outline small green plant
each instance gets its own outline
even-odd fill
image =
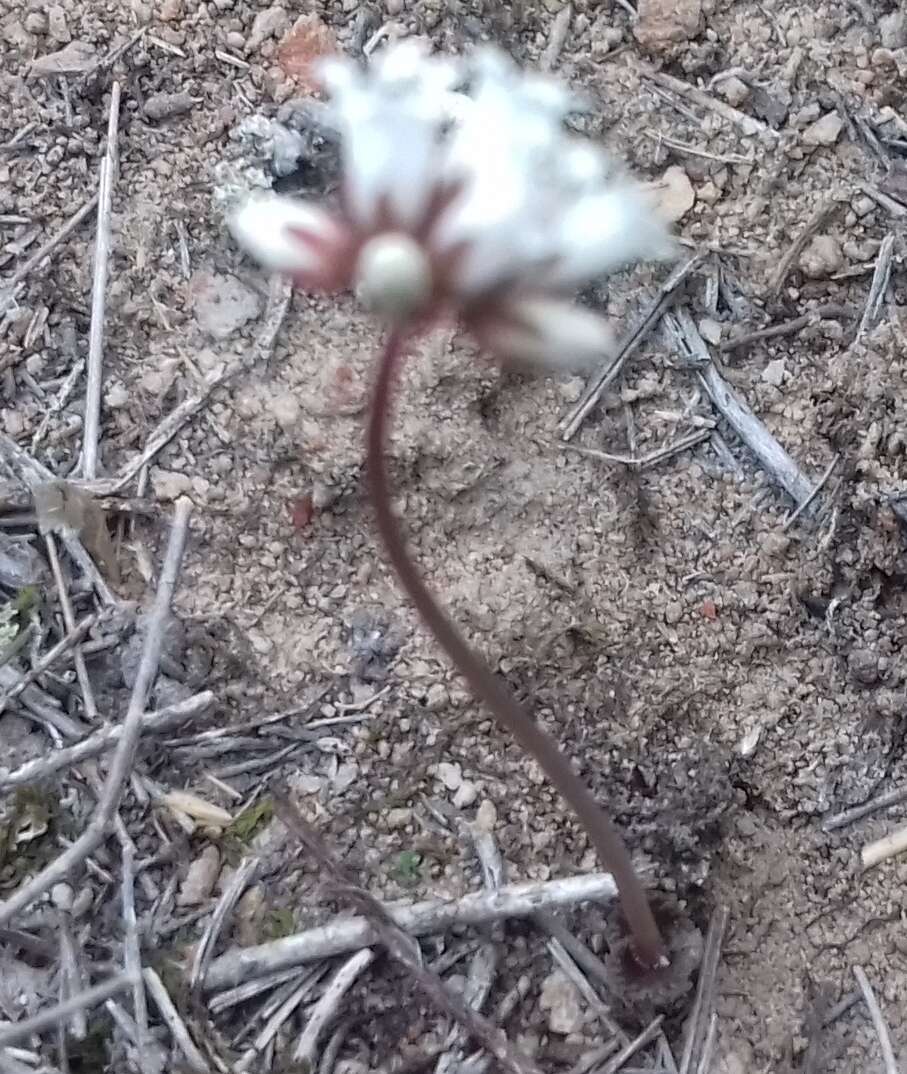
[[[262,798],[238,815],[226,829],[225,834],[246,845],[265,828],[273,816],[273,804],[269,798]]]
[[[421,854],[412,850],[406,850],[400,853],[391,872],[391,877],[403,886],[414,886],[422,880],[422,867],[423,859]]]
[[[287,908],[274,908],[265,916],[263,924],[263,932],[268,940],[280,939],[293,934],[295,930],[295,923],[292,911]]]

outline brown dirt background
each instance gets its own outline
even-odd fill
[[[736,471],[706,444],[638,473],[558,449],[556,427],[583,386],[576,378],[530,379],[499,372],[477,357],[469,341],[444,332],[419,344],[401,390],[391,462],[414,552],[455,618],[563,743],[580,770],[700,925],[719,899],[732,915],[719,981],[720,1055],[714,1070],[735,1074],[802,1070],[814,995],[850,992],[854,963],[868,970],[899,1048],[907,1044],[907,949],[903,913],[905,864],[897,858],[861,875],[858,848],[903,820],[902,807],[825,835],[821,818],[897,783],[904,759],[904,530],[888,499],[907,492],[902,221],[860,191],[886,174],[860,123],[880,131],[887,108],[902,111],[907,40],[881,48],[888,3],[704,3],[696,30],[675,43],[644,50],[624,5],[578,0],[554,70],[587,92],[593,108],[586,125],[648,179],[679,163],[697,196],[677,231],[711,257],[680,298],[697,319],[706,315],[706,277],[720,271],[724,289],[715,316],[725,336],[835,302],[856,312],[725,356],[734,384],[813,479],[840,453],[819,520],[782,528],[790,507],[726,428]],[[490,815],[512,879],[542,878],[595,867],[585,839],[533,765],[478,710],[418,624],[375,548],[362,482],[362,415],[376,330],[352,300],[296,295],[271,360],[233,379],[157,458],[150,480],[157,502],[187,491],[197,505],[179,612],[219,638],[220,722],[253,718],[329,687],[322,715],[389,685],[363,721],[283,772],[309,811],[374,889],[391,897],[457,894],[481,883],[469,845],[438,834],[427,821],[424,798],[451,800],[437,765],[457,765],[464,813]],[[247,352],[256,321],[214,340],[197,319],[200,274],[234,277],[263,302],[268,282],[232,245],[212,196],[218,164],[239,152],[228,132],[246,115],[274,112],[291,91],[276,73],[275,40],[248,43],[260,5],[241,0],[110,3],[63,0],[49,12],[43,4],[8,5],[0,26],[0,142],[34,122],[25,151],[0,155],[0,211],[41,223],[41,242],[93,191],[103,142],[109,73],[71,87],[71,117],[56,80],[26,80],[28,61],[76,38],[105,53],[145,25],[150,33],[117,63],[124,90],[107,330],[103,460],[110,473],[141,449],[148,431],[217,363]],[[13,325],[0,345],[12,357],[3,375],[2,428],[26,445],[71,360],[61,327],[72,321],[80,353],[87,345],[92,239],[86,226],[28,278],[20,306],[48,309],[47,329],[25,356]],[[575,441],[611,453],[645,454],[685,431],[689,415],[713,416],[695,381],[656,330]],[[391,11],[348,3],[315,6],[346,48],[386,20],[451,49],[490,37],[530,64],[544,53],[562,3],[466,4],[388,0]],[[687,99],[682,115],[644,74],[646,64],[705,87],[715,74],[739,68],[752,88],[739,109],[777,124],[778,137],[753,136]],[[816,1071],[881,1070],[876,1040],[860,1007],[824,1032]],[[534,989],[506,1028],[552,1069],[565,1068],[595,1040],[596,1024],[567,1042],[549,1033]],[[584,295],[627,329],[641,316],[669,269],[642,267]],[[830,193],[841,202],[820,233],[833,239],[830,266],[795,265],[777,298],[767,283],[794,238]],[[897,242],[891,293],[878,328],[854,342],[880,240],[891,231]],[[502,981],[547,973],[543,941],[527,925],[509,929]],[[79,390],[41,448],[42,462],[64,475],[79,456]],[[395,1053],[394,990],[375,985],[367,1010],[389,1012],[357,1045],[374,1065]],[[121,551],[125,592],[145,593],[136,545],[161,546],[166,525],[150,519]],[[316,880],[305,868],[267,887],[271,904],[295,906]],[[194,98],[188,113],[154,122],[142,106],[153,94],[181,92]],[[834,145],[808,145],[803,131],[829,111],[846,121]],[[154,758],[159,781],[198,789],[201,769]],[[413,848],[423,856],[419,878],[405,886],[388,864]],[[314,491],[321,508],[308,526],[294,526],[293,505]],[[659,134],[717,156],[752,156],[745,166],[665,147]],[[890,144],[880,146],[896,173],[904,158],[903,131]],[[578,914],[574,925],[594,946],[597,918]],[[190,252],[191,278],[180,271],[179,229]],[[0,240],[13,243],[26,226],[2,224]],[[363,659],[361,637],[372,631],[378,655]],[[24,254],[0,261],[7,275]],[[261,775],[236,780],[243,792]]]

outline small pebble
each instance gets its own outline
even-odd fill
[[[844,262],[842,250],[838,241],[832,235],[815,235],[801,255],[800,260],[800,267],[804,274],[811,279],[820,279],[827,278],[842,268]]]
[[[35,11],[28,14],[25,19],[24,24],[26,30],[31,33],[41,35],[45,34],[48,29],[48,19],[44,12]]]
[[[412,810],[408,808],[393,808],[387,812],[385,819],[388,827],[392,829],[400,829],[404,828],[410,823],[412,815]]]
[[[782,384],[785,376],[785,363],[783,359],[778,359],[768,362],[762,372],[761,377],[762,381],[779,389]]]
[[[695,191],[685,170],[679,165],[669,166],[655,185],[659,213],[669,223],[677,222],[692,209],[696,199]]]
[[[577,990],[560,970],[555,970],[543,980],[538,1006],[547,1013],[549,1030],[553,1033],[564,1035],[577,1032],[583,1027],[583,1015]]]
[[[460,765],[454,763],[442,762],[437,765],[437,776],[446,789],[452,791],[456,791],[460,786],[462,782],[462,774]]]
[[[494,803],[489,799],[484,799],[477,809],[475,820],[476,827],[485,832],[492,832],[497,824],[497,812]]]
[[[208,899],[213,891],[220,870],[221,860],[219,850],[214,846],[209,844],[190,865],[186,877],[181,886],[176,901],[178,906],[190,906],[202,904]]]
[[[669,50],[672,45],[688,41],[698,33],[701,16],[701,0],[639,0],[637,7],[637,20],[632,32],[643,47],[655,52],[663,52]]]
[[[71,911],[73,904],[73,889],[68,883],[58,883],[52,887],[50,894],[51,900],[56,907],[66,912]]]
[[[812,146],[829,146],[836,143],[844,126],[844,120],[835,112],[829,112],[822,116],[803,131],[802,140],[805,145]]]
[[[746,83],[734,76],[721,80],[716,87],[716,91],[728,104],[739,108],[747,99],[750,95],[750,90]]]
[[[455,794],[453,800],[454,806],[458,809],[465,809],[473,805],[477,798],[478,794],[478,790],[475,784],[469,781],[463,781],[460,785]]]
[[[442,710],[448,706],[450,702],[449,694],[443,683],[435,683],[429,689],[426,697],[425,706],[428,711],[435,712]]]

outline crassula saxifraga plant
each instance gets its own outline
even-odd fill
[[[566,132],[564,119],[576,108],[571,94],[554,80],[522,72],[498,50],[480,50],[465,58],[431,56],[414,42],[392,45],[364,70],[351,60],[335,58],[321,62],[318,76],[329,95],[332,118],[341,136],[342,182],[337,206],[331,208],[272,194],[254,195],[232,213],[229,225],[238,242],[266,268],[287,274],[302,290],[353,291],[388,327],[376,371],[367,433],[367,468],[371,500],[386,553],[419,614],[477,696],[532,757],[575,811],[602,860],[614,876],[637,962],[649,970],[667,964],[666,947],[623,839],[552,738],[525,711],[438,605],[410,556],[393,513],[384,454],[396,374],[408,340],[442,318],[455,318],[487,351],[505,361],[562,371],[601,362],[613,344],[606,320],[571,303],[576,288],[634,261],[670,255],[672,243],[643,189],[616,174],[609,158],[591,143]]]

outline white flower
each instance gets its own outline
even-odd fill
[[[265,266],[291,275],[301,287],[354,288],[366,304],[393,321],[421,320],[442,307],[454,312],[489,347],[504,357],[558,365],[594,362],[606,354],[611,336],[605,321],[570,304],[569,293],[594,278],[641,259],[669,257],[674,246],[644,191],[627,179],[616,177],[606,154],[564,130],[564,120],[574,106],[569,92],[550,79],[523,73],[498,51],[484,50],[461,62],[429,56],[414,42],[392,45],[365,71],[349,60],[331,59],[321,70],[343,146],[342,207],[336,212],[274,195],[252,198],[229,222],[237,240]]]

